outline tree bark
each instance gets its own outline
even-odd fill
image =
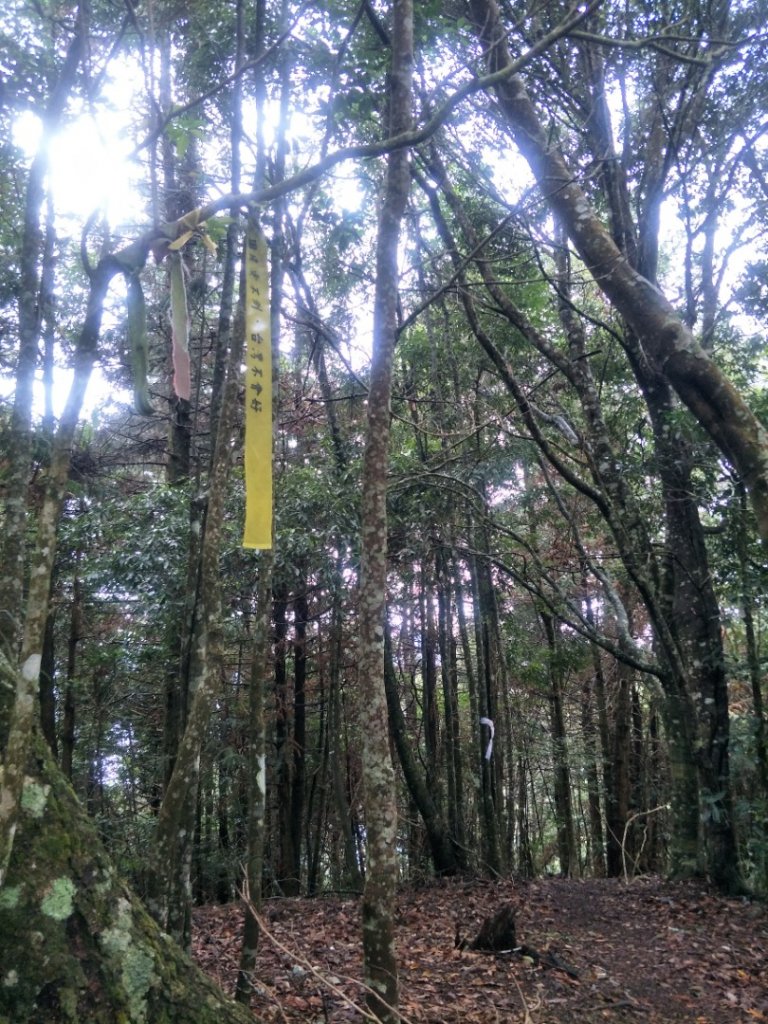
[[[42,505],[38,516],[37,535],[31,562],[21,654],[21,670],[15,677],[15,686],[7,692],[13,694],[6,734],[0,736],[0,742],[5,742],[0,770],[0,883],[1,887],[12,848],[23,784],[24,768],[37,712],[38,681],[50,600],[50,588],[57,543],[59,517],[68,478],[73,440],[87,387],[94,364],[105,298],[112,278],[120,270],[113,260],[106,259],[92,272],[86,317],[75,349],[73,381],[54,441]],[[9,566],[9,574],[14,572],[13,566]]]
[[[266,737],[264,707],[268,666],[269,632],[272,604],[273,555],[270,550],[260,554],[257,606],[248,699],[247,770],[246,784],[247,798],[246,849],[245,870],[248,899],[245,909],[243,933],[235,996],[237,1002],[249,1005],[255,986],[255,975],[260,929],[257,914],[261,907],[266,798]]]
[[[563,686],[562,671],[558,663],[559,657],[554,618],[549,614],[541,610],[540,615],[543,625],[549,656],[549,680],[550,722],[554,781],[553,786],[560,870],[567,877],[577,876],[579,872],[579,861],[576,841],[572,799],[567,737],[563,701]]]
[[[157,927],[118,877],[93,826],[56,767],[42,737],[34,737],[25,766],[26,781],[16,839],[0,906],[0,960],[4,977],[0,990],[0,1019],[18,1024],[70,1024],[74,1021],[111,1024],[118,1020],[128,1024],[252,1024],[254,1017],[227,1000],[216,987]],[[4,677],[15,672],[1,654]]]
[[[432,793],[429,783],[418,764],[407,735],[405,719],[400,702],[395,667],[393,661],[388,627],[385,638],[385,654],[384,675],[390,727],[402,770],[409,792],[426,830],[434,868],[436,875],[454,875],[458,868],[458,862],[451,839]]]
[[[199,579],[200,600],[191,659],[190,701],[183,734],[178,746],[172,772],[159,809],[148,902],[152,914],[163,927],[168,927],[175,884],[175,867],[183,851],[179,846],[190,807],[194,808],[194,796],[198,782],[200,753],[213,702],[218,675],[215,670],[218,631],[220,627],[220,584],[219,559],[225,502],[232,459],[231,439],[234,431],[244,334],[242,302],[238,309],[238,324],[233,336],[215,451],[209,475],[204,534],[201,543]]]
[[[336,580],[334,586],[331,627],[331,645],[329,711],[329,740],[332,790],[342,845],[343,861],[342,882],[356,892],[361,892],[363,888],[363,875],[358,854],[354,822],[356,815],[351,806],[349,794],[349,758],[344,727],[344,711],[342,689],[342,666],[343,648],[341,595],[343,590],[343,583],[341,574],[342,560],[338,556],[336,564]]]
[[[397,821],[394,772],[390,752],[386,696],[384,686],[384,629],[387,583],[387,482],[389,461],[390,407],[394,347],[397,333],[398,286],[398,243],[410,185],[409,157],[405,152],[389,154],[377,239],[372,363],[362,481],[359,677],[362,690],[358,706],[363,748],[363,769],[367,848],[365,885],[362,904],[364,963],[368,1010],[385,1023],[392,1024],[399,1018],[397,968],[394,941],[394,900],[397,874],[396,843]],[[411,83],[413,67],[413,10],[411,0],[393,0],[392,58],[389,95],[391,134],[409,130],[411,122]]]
[[[29,171],[25,196],[20,258],[20,292],[18,302],[19,353],[16,368],[14,398],[6,444],[7,468],[5,472],[3,528],[0,563],[4,567],[0,579],[0,645],[16,651],[23,624],[27,501],[27,490],[32,450],[33,389],[38,357],[42,314],[40,261],[43,255],[43,239],[40,221],[48,166],[48,141],[58,127],[76,83],[78,69],[86,47],[87,24],[83,12],[78,11],[76,32],[70,43],[58,78],[42,115],[44,136]],[[5,708],[0,702],[0,743]],[[0,854],[0,878],[2,873],[2,858]]]
[[[296,880],[297,896],[301,891],[304,814],[306,799],[306,686],[307,661],[306,648],[307,640],[308,606],[305,580],[299,584],[301,589],[294,597],[294,660],[292,768],[291,773],[290,811],[291,851],[293,859],[290,872]]]
[[[436,572],[438,592],[439,625],[439,641],[445,724],[446,767],[448,783],[447,788],[447,815],[451,836],[455,844],[457,860],[461,868],[466,868],[465,833],[464,821],[465,811],[460,718],[459,714],[457,646],[451,611],[451,594],[446,551],[440,547],[436,554]]]

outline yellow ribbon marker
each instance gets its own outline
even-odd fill
[[[248,228],[246,243],[246,304],[245,327],[246,380],[245,401],[245,450],[244,454],[246,501],[243,548],[272,549],[273,486],[272,479],[272,455],[273,439],[272,416],[272,364],[269,292],[266,239],[258,227],[253,225]]]

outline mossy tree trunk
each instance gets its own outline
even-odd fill
[[[155,924],[118,876],[89,819],[56,765],[41,735],[35,735],[25,767],[25,782],[17,830],[6,883],[0,895],[0,1024],[149,1024],[245,1024],[254,1018],[227,1000],[218,989]],[[15,673],[6,660],[2,669],[6,679]]]
[[[245,783],[247,792],[247,810],[245,871],[248,899],[245,911],[242,941],[235,996],[239,1003],[249,1005],[255,986],[255,975],[260,932],[258,913],[261,907],[261,891],[263,867],[265,814],[266,810],[266,750],[264,700],[268,670],[269,635],[272,606],[273,552],[268,550],[260,554],[257,605],[248,700],[247,774]]]

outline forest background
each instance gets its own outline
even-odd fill
[[[768,469],[763,323],[768,305],[765,4],[710,0],[657,3],[354,3],[13,3],[2,13],[0,344],[2,459],[0,906],[3,1010],[14,1020],[127,1019],[207,1020],[214,995],[154,927],[189,948],[191,904],[249,895],[237,998],[247,1003],[255,979],[261,896],[361,891],[369,1009],[383,1020],[396,1019],[393,888],[437,874],[612,876],[653,872],[706,877],[728,895],[768,889],[768,764],[763,699]],[[244,375],[244,231],[259,224],[269,241],[274,377],[274,548],[243,550],[243,414],[255,388]],[[92,173],[99,133],[108,135],[108,175],[120,180],[109,205],[80,215],[64,200],[73,177]]]

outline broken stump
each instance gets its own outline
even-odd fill
[[[511,904],[504,904],[496,913],[485,919],[475,939],[470,943],[468,948],[472,950],[497,952],[513,950],[517,945],[514,909]]]
[[[571,978],[578,979],[579,975],[575,969],[566,963],[552,950],[541,952],[517,941],[514,910],[512,904],[506,903],[498,911],[484,920],[475,938],[470,942],[460,937],[460,930],[458,922],[456,928],[455,947],[462,950],[499,953],[509,953],[530,959],[534,964],[563,971]]]

